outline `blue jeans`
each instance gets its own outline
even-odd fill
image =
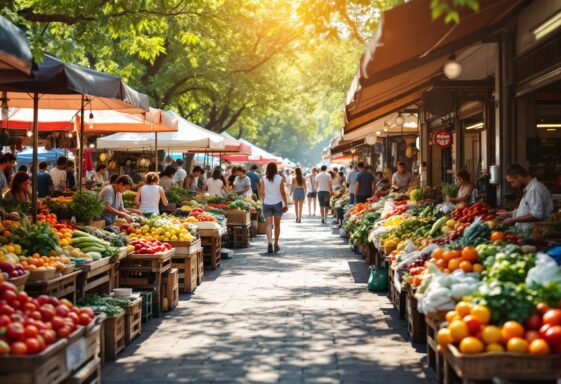
[[[356,202],[355,201],[354,194],[352,193],[350,193],[349,200],[349,204],[352,205]]]
[[[283,204],[281,201],[280,203],[272,205],[263,204],[263,213],[264,217],[272,217],[270,216],[278,217],[283,215]]]

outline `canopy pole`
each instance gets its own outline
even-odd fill
[[[84,161],[83,156],[84,122],[85,97],[83,93],[81,97],[80,125],[79,142],[78,141],[79,149],[79,168],[78,166],[79,172],[78,178],[79,184],[79,192],[82,192],[83,176],[83,171]]]
[[[155,132],[155,171],[157,174],[159,166],[158,148],[158,134],[159,133]]]
[[[32,144],[33,148],[32,159],[32,217],[33,224],[37,222],[37,197],[38,175],[38,109],[39,97],[36,91],[33,96],[33,133]]]

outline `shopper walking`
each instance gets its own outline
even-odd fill
[[[327,166],[323,165],[321,168],[321,172],[316,176],[316,185],[317,197],[319,201],[321,217],[322,217],[322,224],[326,224],[329,210],[331,196],[333,193],[332,177],[327,171]]]
[[[56,163],[56,167],[52,169],[49,173],[52,179],[54,187],[54,192],[62,192],[67,186],[67,177],[68,179],[67,171],[67,167],[68,159],[63,156],[58,158]]]
[[[295,208],[296,219],[296,223],[301,223],[301,219],[302,215],[303,205],[306,195],[306,183],[303,177],[301,168],[297,167],[295,170],[295,176],[292,182],[291,189],[290,193],[291,193],[294,202]]]
[[[307,197],[307,202],[309,214],[311,217],[312,213],[312,206],[313,208],[313,215],[315,216],[316,212],[317,202],[317,193],[316,184],[317,168],[313,167],[311,171],[311,174],[306,177]]]
[[[347,175],[346,178],[346,182],[347,186],[349,189],[349,204],[354,205],[355,203],[354,187],[356,178],[357,171],[355,166],[351,165],[350,166],[350,171]]]
[[[276,162],[271,162],[267,164],[265,178],[262,184],[262,190],[260,194],[263,198],[263,213],[266,220],[266,230],[268,242],[268,253],[280,251],[279,241],[281,226],[281,220],[282,216],[288,209],[284,180],[278,173]],[[275,231],[274,242],[274,248],[272,241],[273,241],[272,230],[273,222]]]
[[[251,180],[251,185],[252,193],[257,196],[257,200],[260,200],[259,193],[259,184],[261,183],[262,179],[261,175],[256,171],[258,171],[258,167],[257,165],[253,165],[250,171],[246,173],[247,177]]]
[[[226,196],[227,192],[224,180],[221,174],[221,170],[218,166],[217,168],[215,168],[211,177],[207,179],[205,186],[205,190],[209,195],[214,197],[217,196],[221,197]]]
[[[371,172],[367,168],[366,170],[363,162],[359,162],[357,166],[359,171],[356,177],[354,190],[356,203],[364,203],[367,199],[371,197],[376,189],[376,181],[374,177]]]
[[[135,200],[136,207],[145,215],[159,214],[159,207],[161,201],[164,206],[168,206],[168,201],[166,197],[164,189],[159,184],[159,175],[155,172],[148,172],[145,177],[146,183],[139,188]]]

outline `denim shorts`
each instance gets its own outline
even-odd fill
[[[308,192],[307,195],[308,198],[317,198],[317,192]]]
[[[278,217],[283,215],[283,203],[282,202],[273,205],[263,204],[263,213],[264,217],[269,217],[273,216]]]
[[[300,200],[305,200],[305,196],[304,189],[302,188],[295,188],[293,191],[293,200],[297,201]]]

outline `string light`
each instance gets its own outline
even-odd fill
[[[31,130],[27,130],[26,132],[26,136],[28,137],[32,137],[33,133]]]

